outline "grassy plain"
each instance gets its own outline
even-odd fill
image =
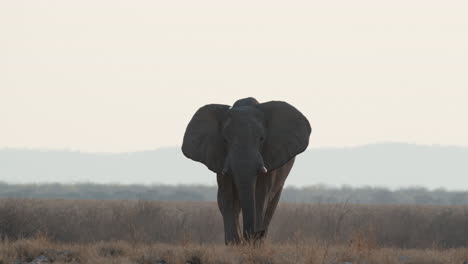
[[[468,258],[468,206],[370,205],[334,204],[282,204],[275,215],[265,244],[260,247],[224,247],[223,242],[222,221],[215,202],[177,202],[131,201],[7,199],[1,199],[0,204],[0,263],[49,263],[136,263],[140,264],[201,263],[328,263],[464,263]]]

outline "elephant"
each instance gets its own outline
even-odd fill
[[[225,241],[225,245],[263,241],[266,236],[270,222],[278,203],[285,181],[293,166],[296,156],[307,149],[312,129],[306,117],[292,105],[282,101],[272,101],[260,103],[254,98],[250,97],[238,100],[232,106],[220,104],[208,104],[198,109],[188,124],[183,138],[182,151],[187,158],[203,163],[206,167],[217,175],[218,192],[217,199],[219,209],[223,218]],[[240,234],[239,215],[242,210],[242,235]]]

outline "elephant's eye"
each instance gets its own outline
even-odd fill
[[[260,139],[260,142],[262,142],[264,141],[264,137],[260,137],[259,141]]]

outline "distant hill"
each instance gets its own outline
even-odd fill
[[[296,164],[287,181],[287,185],[298,186],[314,185],[319,183],[335,186],[349,185],[354,186],[379,186],[393,188],[415,186],[461,190],[468,190],[468,148],[437,146],[425,146],[396,143],[386,143],[347,148],[310,149],[296,158]],[[99,154],[69,151],[14,149],[0,149],[0,181],[11,183],[43,183],[47,182],[68,183],[86,182],[101,183],[144,184],[197,184],[214,185],[216,181],[215,175],[203,165],[192,161],[184,157],[179,148],[163,148],[157,150],[117,154]]]

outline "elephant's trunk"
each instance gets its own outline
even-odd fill
[[[243,183],[239,183],[238,188],[240,200],[241,210],[242,208],[243,226],[243,233],[244,239],[249,240],[254,238],[255,232],[256,215],[255,206],[255,182],[245,182]]]
[[[226,170],[232,173],[238,193],[242,212],[243,222],[243,238],[248,241],[257,239],[257,228],[256,224],[257,220],[256,203],[256,196],[255,192],[256,188],[257,176],[258,175],[267,171],[264,165],[261,155],[255,151],[242,151],[231,152],[232,157],[225,165]]]

